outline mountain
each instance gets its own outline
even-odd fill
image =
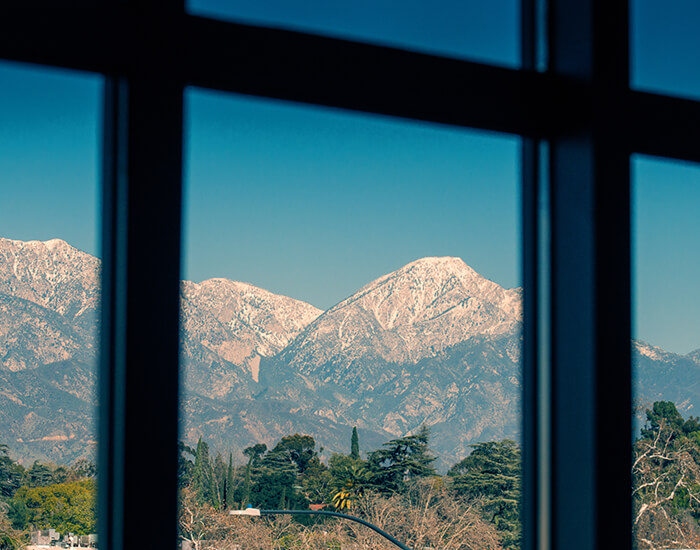
[[[183,436],[189,444],[204,436],[216,450],[241,450],[254,443],[274,444],[280,437],[296,432],[310,433],[329,452],[347,452],[351,427],[358,426],[363,452],[378,447],[389,439],[412,433],[423,424],[431,427],[431,443],[444,467],[465,456],[474,442],[520,436],[521,289],[505,289],[479,275],[460,258],[422,258],[373,281],[325,312],[303,302],[243,283],[219,278],[181,284],[181,366],[184,380],[181,407]],[[37,458],[65,463],[95,452],[97,322],[99,307],[99,260],[57,239],[45,242],[0,239],[0,433],[4,442],[27,461]],[[682,357],[642,342],[633,342],[637,399],[649,403],[659,399],[674,400],[686,414],[700,408],[700,350]]]
[[[675,354],[641,341],[635,341],[632,348],[633,364],[633,391],[636,401],[640,403],[643,408],[658,400],[673,401],[684,415],[700,416],[700,354],[696,351],[686,355]]]
[[[65,462],[87,455],[94,450],[96,386],[97,324],[100,298],[99,277],[100,261],[58,239],[26,242],[0,238],[0,383],[0,432],[12,449],[29,459],[40,458]],[[255,388],[260,358],[276,354],[321,312],[311,305],[246,284],[222,279],[213,279],[197,284],[183,280],[181,294],[183,316],[181,340],[185,393],[211,399],[249,399]]]
[[[99,260],[59,240],[25,242],[0,238],[0,433],[13,452],[27,460],[39,458],[64,463],[95,453],[95,440],[97,314],[99,307]]]
[[[217,398],[228,396],[242,397],[249,393],[250,381],[258,382],[260,358],[273,356],[278,353],[312,321],[323,312],[304,302],[272,293],[249,284],[217,278],[208,280],[198,284],[186,281],[182,282],[181,303],[183,326],[182,342],[189,388],[208,397]],[[221,370],[220,376],[212,376],[212,370]],[[236,376],[225,376],[227,371],[236,371]],[[244,373],[230,365],[244,366]]]
[[[282,354],[282,358],[297,372],[314,376],[315,380],[347,381],[348,370],[354,365],[371,361],[414,364],[424,358],[436,356],[453,346],[477,336],[496,336],[511,332],[519,325],[521,314],[521,289],[507,290],[479,275],[460,258],[422,258],[374,281],[321,315],[306,328]],[[333,365],[344,365],[342,370]]]
[[[521,289],[507,290],[479,275],[461,259],[447,257],[418,260],[372,282],[318,317],[277,356],[262,363],[260,380],[267,398],[305,404],[301,409],[344,425],[354,425],[395,438],[413,432],[424,423],[432,427],[434,448],[450,461],[469,452],[469,444],[486,439],[518,436]]]

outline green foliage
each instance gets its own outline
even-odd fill
[[[195,460],[192,474],[191,485],[200,503],[207,503],[217,509],[221,504],[216,485],[214,470],[210,457],[208,444],[200,438],[197,447],[195,454]]]
[[[463,497],[483,500],[482,511],[488,519],[502,535],[503,545],[508,548],[519,548],[521,527],[520,522],[521,480],[521,455],[520,450],[514,441],[508,439],[498,442],[479,443],[472,446],[473,450],[471,454],[451,468],[448,474],[453,480],[452,484],[456,493]]]
[[[16,493],[11,504],[13,506],[12,519],[15,528],[24,528],[28,524],[37,529],[44,529],[53,528],[63,533],[72,532],[79,534],[88,534],[96,532],[95,506],[96,484],[94,478],[80,481],[56,484],[42,487],[33,487],[23,486]],[[24,519],[25,509],[28,513]],[[25,524],[20,527],[20,522]]]
[[[303,474],[311,465],[319,462],[318,455],[315,449],[315,440],[310,436],[297,434],[289,436],[283,437],[277,445],[271,451],[272,454],[277,453],[296,466],[300,474]]]
[[[242,508],[251,503],[251,487],[252,482],[251,478],[252,472],[252,468],[258,466],[261,458],[267,450],[267,446],[264,444],[257,444],[243,450],[243,454],[249,458],[248,463],[246,467],[244,483],[241,497],[240,499]]]
[[[234,492],[234,486],[235,470],[234,470],[232,453],[229,453],[229,460],[227,470],[225,488],[225,509],[232,509],[235,507]]]
[[[52,470],[45,464],[35,461],[32,466],[27,472],[26,476],[30,487],[40,487],[49,485],[54,482]]]
[[[351,446],[350,457],[356,460],[360,459],[359,437],[358,435],[357,428],[353,427],[351,439]]]
[[[22,484],[25,476],[25,469],[19,464],[12,460],[9,456],[9,448],[4,444],[0,444],[0,497],[11,497]]]
[[[432,465],[435,459],[430,453],[428,445],[429,435],[429,429],[424,425],[419,430],[417,434],[389,441],[381,449],[370,452],[368,456],[368,469],[372,475],[374,484],[378,491],[387,493],[400,492],[404,491],[407,482],[418,478],[437,475]]]
[[[13,529],[18,530],[23,530],[28,526],[31,518],[30,512],[24,500],[18,499],[13,499],[9,501],[7,515]]]
[[[700,517],[700,422],[694,416],[685,421],[672,402],[660,401],[653,404],[652,408],[646,411],[647,422],[634,446],[633,481],[634,532],[637,541],[653,540],[660,545],[676,544],[676,540],[682,540],[687,547],[693,542],[690,538],[698,531],[697,521]]]
[[[97,475],[97,467],[95,463],[85,458],[78,460],[69,467],[68,472],[68,481],[75,481],[90,478],[95,478]]]
[[[26,547],[27,532],[13,527],[7,513],[9,508],[0,504],[0,550],[20,550]]]
[[[652,409],[647,409],[646,414],[647,420],[646,425],[641,431],[642,439],[651,439],[663,429],[668,433],[673,433],[674,437],[683,433],[683,426],[684,422],[674,403],[669,401],[658,401],[653,404]]]
[[[373,475],[367,468],[367,464],[360,460],[347,456],[335,454],[331,458],[330,463],[331,485],[333,489],[332,499],[332,503],[336,509],[345,510],[354,508],[359,499],[374,488],[373,479]]]
[[[305,497],[296,491],[300,470],[292,455],[286,447],[277,445],[272,451],[267,452],[252,471],[253,482],[251,490],[250,501],[255,507],[267,509],[274,509],[282,506],[286,509],[308,508],[308,502]]]
[[[178,442],[178,448],[179,452],[178,459],[178,484],[180,488],[186,487],[191,484],[194,471],[194,460],[197,452],[183,442]]]

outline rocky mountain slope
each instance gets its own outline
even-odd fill
[[[445,466],[468,454],[470,443],[506,437],[518,438],[520,406],[521,289],[508,290],[482,277],[459,258],[423,258],[379,278],[324,313],[306,303],[243,283],[221,279],[182,283],[182,367],[185,379],[182,406],[183,438],[193,444],[201,435],[219,449],[241,449],[259,441],[272,444],[280,437],[297,431],[311,434],[329,451],[346,452],[352,425],[358,426],[364,450],[375,448],[388,439],[411,433],[425,423],[432,428],[432,444]],[[28,460],[39,457],[65,463],[95,451],[94,416],[95,406],[99,261],[59,240],[27,243],[0,238],[0,439]],[[640,342],[634,345],[639,399],[674,399],[683,410],[694,412],[700,404],[700,351],[681,357]]]

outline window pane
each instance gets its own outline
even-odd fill
[[[0,503],[0,527],[3,539],[29,545],[31,529],[56,531],[31,532],[31,543],[48,545],[60,540],[85,545],[95,540],[81,537],[95,534],[97,367],[98,338],[97,321],[100,304],[99,263],[97,256],[97,216],[98,124],[101,83],[100,77],[2,63],[0,73],[0,172],[3,194],[0,204]]]
[[[661,548],[696,548],[700,508],[696,493],[700,482],[700,427],[697,418],[700,402],[700,289],[697,283],[700,276],[700,256],[696,253],[700,232],[700,166],[642,157],[633,160],[633,170],[634,322],[633,363],[635,401],[634,466],[634,517],[635,541],[638,548],[649,547],[648,541]]]
[[[182,345],[184,384],[182,429],[183,453],[182,533],[203,501],[215,507],[307,508],[311,504],[347,509],[377,522],[380,495],[405,513],[383,525],[412,545],[418,542],[415,502],[434,492],[436,525],[466,526],[462,511],[476,527],[464,530],[463,545],[485,540],[517,543],[519,480],[521,303],[518,224],[518,139],[270,101],[189,90],[187,94],[185,269]],[[486,505],[465,511],[481,492],[480,479],[492,490],[493,506],[503,506],[504,523],[494,523]],[[341,531],[346,528],[332,522],[325,524],[344,543],[366,541],[369,534]],[[230,531],[200,533],[202,537],[245,537],[250,523],[229,524]],[[291,537],[321,537],[322,530],[304,534],[299,524]],[[443,483],[428,483],[424,475],[434,470],[443,478]],[[260,537],[281,536],[274,524],[266,526]],[[487,458],[496,462],[501,478],[484,468]],[[423,546],[448,547],[445,540],[436,538]]]
[[[633,87],[651,91],[700,99],[700,69],[696,63],[697,52],[700,47],[700,37],[697,32],[697,24],[700,19],[700,4],[694,0],[675,0],[671,2],[664,2],[660,0],[633,0],[630,5],[631,13],[631,83]]]
[[[238,22],[311,32],[432,53],[515,67],[520,65],[519,3],[515,0],[492,0],[488,2],[473,0],[446,0],[437,4],[414,0],[408,0],[398,3],[387,0],[357,0],[350,2],[327,2],[320,0],[307,0],[300,2],[290,2],[282,0],[245,0],[234,2],[215,0],[190,0],[187,5],[192,12],[209,17],[234,20]]]

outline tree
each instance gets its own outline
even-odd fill
[[[643,439],[653,439],[659,431],[663,429],[674,437],[682,435],[684,422],[674,403],[669,401],[657,401],[652,405],[652,409],[646,409],[646,415],[647,419],[645,427],[641,431],[641,435]]]
[[[0,550],[20,550],[26,546],[26,532],[14,528],[8,516],[8,511],[9,507],[6,503],[0,502]]]
[[[54,482],[53,474],[50,468],[46,465],[35,461],[32,466],[27,472],[27,478],[30,487],[40,487],[49,485]]]
[[[383,449],[372,451],[368,457],[368,469],[372,473],[375,486],[380,492],[400,492],[404,490],[408,481],[422,477],[437,475],[432,465],[435,459],[430,453],[428,445],[429,433],[427,426],[423,425],[419,430],[417,434],[392,440],[384,444]]]
[[[222,520],[222,515],[206,502],[202,502],[192,487],[184,487],[180,492],[178,512],[178,529],[180,538],[191,542],[195,550],[200,550],[203,541],[221,538],[225,527]]]
[[[481,509],[487,520],[491,522],[501,534],[504,548],[516,548],[520,546],[521,456],[520,450],[514,441],[506,439],[499,442],[489,442],[472,445],[473,450],[471,454],[451,468],[448,474],[452,479],[453,488],[458,495],[472,499],[482,499],[483,503]]]
[[[360,459],[359,440],[357,429],[356,427],[353,427],[351,439],[351,449],[350,454],[351,458],[358,460]]]
[[[634,534],[638,547],[677,546],[681,544],[688,547],[698,542],[698,526],[697,521],[700,517],[700,448],[698,444],[700,433],[700,424],[693,416],[685,422],[673,403],[665,401],[654,403],[651,409],[646,410],[647,422],[641,433],[641,437],[634,443],[633,482]]]
[[[214,504],[217,508],[225,508],[226,498],[225,490],[226,492],[227,467],[221,454],[217,453],[212,469],[213,489],[215,495]]]
[[[191,485],[201,504],[205,502],[215,507],[220,505],[215,483],[214,474],[209,454],[209,449],[207,443],[200,438],[197,445]]]
[[[229,453],[229,459],[226,478],[225,491],[225,509],[232,509],[235,507],[234,494],[234,480],[235,472],[233,464],[232,453]]]
[[[13,503],[18,511],[25,507],[28,512],[27,522],[38,529],[54,528],[60,532],[71,532],[84,535],[96,532],[96,516],[95,512],[96,502],[96,484],[94,479],[56,484],[42,487],[32,487],[24,486],[18,490],[13,499]],[[15,513],[13,523],[17,518],[17,513]]]
[[[87,459],[83,458],[75,461],[70,467],[68,471],[68,481],[76,481],[89,478],[95,478],[97,475],[97,467],[95,463]]]
[[[304,496],[296,491],[298,484],[299,468],[284,448],[276,448],[266,453],[252,472],[253,482],[251,490],[251,501],[256,507],[261,508],[273,509],[281,506],[292,509],[306,509],[309,503]]]
[[[181,441],[178,444],[179,455],[178,456],[178,484],[180,488],[182,488],[190,485],[192,481],[194,466],[193,460],[196,458],[196,451]]]
[[[343,510],[351,509],[355,507],[357,503],[367,492],[373,488],[373,475],[362,461],[353,459],[352,456],[346,456],[334,454],[331,458],[330,463],[330,471],[332,479],[331,483],[333,488],[332,503],[336,509]]]
[[[0,444],[0,497],[11,497],[22,484],[25,474],[24,468],[10,458],[8,445]]]
[[[264,444],[257,444],[243,450],[243,454],[249,458],[246,468],[243,491],[241,499],[241,506],[244,507],[250,502],[251,492],[251,474],[252,468],[258,464],[261,458],[267,450],[267,446]]]
[[[297,433],[293,435],[283,437],[271,451],[273,453],[278,453],[285,456],[287,460],[297,466],[299,474],[303,474],[312,463],[319,462],[318,454],[315,450],[315,440],[310,435],[301,435]]]

